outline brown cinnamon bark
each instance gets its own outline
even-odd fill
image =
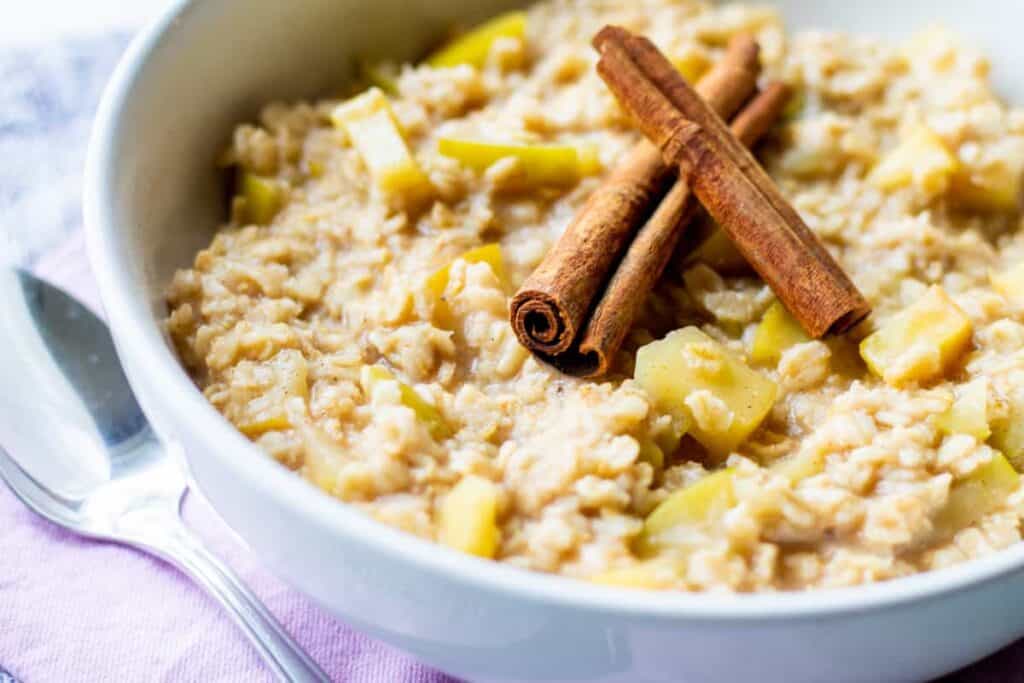
[[[653,44],[618,27],[606,27],[595,37],[594,44],[602,54],[597,70],[647,136],[661,149],[665,160],[680,167],[680,177],[687,179],[696,196],[749,262],[812,337],[847,331],[871,312],[868,303],[748,151],[735,138],[721,120],[678,75]]]
[[[700,209],[686,180],[679,178],[631,243],[593,312],[581,338],[577,354],[570,351],[567,358],[556,360],[556,366],[568,373],[582,377],[597,377],[605,374],[642,306],[665,269],[687,227]],[[777,121],[789,98],[789,88],[778,82],[769,85],[748,103],[735,119],[731,127],[732,132],[743,145],[751,146]]]
[[[657,147],[644,140],[639,143],[591,196],[565,232],[512,299],[510,314],[511,324],[520,342],[531,351],[547,358],[567,351],[583,328],[594,303],[631,238],[676,175],[676,165],[666,163]],[[754,90],[759,71],[758,46],[749,36],[742,36],[731,41],[725,56],[698,84],[698,90],[714,110],[727,117],[732,115]]]

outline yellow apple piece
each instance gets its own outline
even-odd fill
[[[425,400],[410,386],[400,381],[387,369],[378,365],[367,365],[362,368],[361,383],[365,392],[370,395],[376,383],[390,381],[396,382],[399,390],[401,403],[414,412],[419,421],[423,423],[433,438],[440,441],[453,435],[454,431],[437,408]]]
[[[437,68],[447,68],[465,64],[480,68],[485,64],[495,41],[501,38],[514,38],[523,39],[526,31],[527,19],[525,12],[517,11],[497,16],[457,38],[428,57],[426,62],[429,66]]]
[[[730,468],[710,473],[697,481],[672,493],[647,516],[638,543],[640,549],[646,553],[657,547],[661,538],[666,532],[681,527],[693,527],[715,523],[726,510],[736,502],[733,487],[733,472]]]
[[[655,557],[650,559],[641,561],[631,566],[611,570],[589,577],[589,581],[602,585],[636,589],[661,589],[669,587],[682,575],[684,568],[682,561],[673,561],[660,557]]]
[[[1012,167],[1002,164],[998,164],[982,170],[963,169],[954,176],[950,189],[949,196],[954,203],[966,209],[985,212],[1010,212],[1019,210],[1023,170],[1020,166]]]
[[[954,401],[948,410],[938,417],[937,426],[944,432],[948,434],[968,434],[981,443],[988,439],[991,433],[987,415],[988,389],[988,382],[986,378],[982,377],[965,384],[958,388]]]
[[[959,161],[947,147],[945,143],[935,132],[923,125],[918,125],[893,149],[876,165],[869,175],[869,181],[879,188],[885,190],[892,190],[912,185],[930,195],[940,194],[949,187],[951,179],[959,169]]]
[[[755,332],[750,354],[751,360],[756,363],[769,364],[777,363],[783,352],[792,346],[812,340],[788,311],[781,302],[777,300],[769,306]]]
[[[670,57],[670,61],[689,84],[695,84],[712,67],[712,60],[703,52],[696,49],[690,49],[683,54]]]
[[[890,385],[899,386],[913,381],[924,382],[940,377],[970,346],[973,330],[971,322],[964,312],[954,303],[940,286],[932,286],[920,300],[892,317],[860,344],[860,352],[870,370]]]
[[[339,495],[339,484],[343,466],[347,461],[346,452],[325,433],[318,427],[312,424],[305,424],[300,431],[304,447],[304,454],[302,468],[303,475],[316,486],[331,495]]]
[[[749,265],[732,241],[720,227],[715,226],[707,236],[686,259],[686,263],[693,263],[700,262],[721,273],[731,273],[749,269]]]
[[[462,260],[468,263],[487,263],[499,281],[505,282],[505,275],[503,259],[500,243],[490,243],[469,250],[459,256],[454,260]],[[426,280],[425,289],[432,297],[439,298],[444,294],[449,278],[450,264],[436,271]]]
[[[1019,395],[1007,396],[1008,405],[1004,414],[990,421],[991,433],[990,444],[1002,452],[1009,461],[1019,470],[1024,469],[1024,399]]]
[[[1019,484],[1019,474],[1002,454],[995,452],[989,462],[976,469],[963,479],[953,483],[945,506],[937,512],[933,521],[935,533],[939,536],[948,537],[965,528],[980,521],[983,517],[999,508],[1010,494],[1016,490]]]
[[[773,472],[788,479],[794,485],[802,480],[823,472],[825,461],[824,456],[821,451],[813,450],[800,451],[781,458],[771,463],[769,469]]]
[[[379,189],[387,195],[400,195],[417,201],[433,192],[430,181],[412,155],[388,101],[381,89],[373,87],[365,92],[339,105],[332,113],[332,120],[335,126],[343,130],[359,154]]]
[[[989,276],[990,282],[993,288],[1001,295],[1008,300],[1018,304],[1024,304],[1024,261],[1004,271],[1000,272],[990,271]]]
[[[507,158],[517,159],[519,175],[514,185],[526,189],[539,187],[572,185],[583,177],[597,173],[601,169],[595,146],[588,145],[546,144],[510,144],[446,137],[438,139],[438,151],[442,155],[456,160],[466,167],[481,173],[498,161]]]
[[[283,206],[285,195],[285,187],[284,183],[276,179],[247,172],[243,172],[240,179],[240,193],[244,201],[244,211],[246,219],[250,222],[257,225],[265,225],[269,223]]]
[[[443,297],[448,285],[450,274],[450,264],[436,271],[427,278],[424,285],[424,289],[427,295],[434,303],[433,319],[437,326],[446,329],[452,329],[454,324],[452,312],[450,307]],[[460,255],[454,260],[462,260],[468,263],[487,263],[504,288],[506,281],[506,277],[502,253],[500,245],[496,243],[491,243],[470,250]]]
[[[492,558],[496,555],[500,542],[500,530],[497,524],[498,490],[494,483],[477,475],[467,475],[447,494],[441,506],[439,525],[439,540],[444,544],[459,551],[485,558]]]
[[[634,378],[653,400],[657,407],[669,413],[688,416],[689,431],[712,455],[720,457],[729,454],[758,427],[773,405],[778,393],[777,385],[770,379],[750,368],[739,358],[696,327],[687,327],[671,333],[664,338],[641,347],[637,353]],[[717,419],[710,419],[703,413],[694,415],[687,399],[699,400],[708,398],[721,409]]]

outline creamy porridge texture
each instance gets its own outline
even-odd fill
[[[787,34],[771,9],[680,0],[559,0],[530,7],[525,22],[497,30],[480,65],[408,64],[394,74],[368,70],[391,94],[373,90],[348,103],[269,104],[256,124],[238,126],[226,158],[244,177],[230,222],[170,285],[168,329],[184,362],[211,403],[264,451],[330,494],[410,533],[526,568],[616,584],[682,590],[767,591],[852,585],[902,576],[983,556],[1019,541],[1024,502],[1012,465],[1024,466],[1024,274],[1018,192],[1024,161],[1024,111],[1007,108],[989,88],[986,60],[945,30],[930,28],[900,44],[828,33]],[[717,232],[695,229],[646,303],[605,380],[576,380],[538,361],[519,344],[509,324],[509,298],[543,257],[605,174],[641,138],[596,72],[591,37],[609,22],[647,36],[691,79],[717,60],[731,37],[745,31],[760,42],[764,75],[793,85],[797,97],[757,154],[780,188],[874,307],[873,317],[852,334],[810,341]],[[702,375],[702,365],[735,368],[740,390],[726,391]],[[469,142],[541,144],[532,158]],[[681,385],[680,406],[663,400]]]

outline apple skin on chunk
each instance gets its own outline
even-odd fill
[[[364,392],[368,395],[372,394],[374,387],[381,382],[395,382],[398,387],[401,404],[413,411],[419,421],[423,423],[432,437],[436,440],[440,441],[453,435],[454,431],[437,408],[425,400],[410,386],[400,381],[387,369],[379,365],[368,365],[362,367],[361,382]]]
[[[524,39],[528,20],[525,12],[517,11],[497,16],[462,35],[441,48],[426,59],[426,64],[435,68],[449,68],[465,64],[479,69],[485,65],[493,45],[498,39],[505,38]]]
[[[464,166],[481,173],[500,160],[510,158],[516,161],[516,176],[507,183],[519,191],[547,187],[561,187],[573,185],[585,176],[592,175],[602,170],[596,147],[589,145],[551,144],[525,144],[503,143],[448,137],[438,139],[438,152],[444,156],[454,159]]]

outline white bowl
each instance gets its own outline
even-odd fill
[[[143,406],[164,438],[184,446],[196,482],[218,511],[274,572],[356,627],[450,673],[479,681],[818,681],[915,680],[942,674],[979,658],[1024,635],[1024,611],[1014,597],[1024,594],[1024,544],[964,566],[861,588],[794,594],[731,596],[626,591],[530,573],[464,556],[381,525],[323,494],[258,451],[208,404],[179,365],[160,326],[165,310],[162,294],[174,269],[187,264],[208,241],[224,210],[214,163],[234,124],[253,116],[262,102],[325,93],[348,77],[354,55],[412,58],[455,21],[479,20],[513,3],[427,0],[198,0],[178,3],[138,37],[118,67],[100,108],[89,155],[85,202],[91,256],[118,348]],[[934,21],[948,23],[981,43],[994,60],[996,81],[1004,92],[1024,100],[1021,86],[1009,77],[1024,68],[1024,52],[1015,41],[1024,11],[1018,0],[936,0],[916,12],[912,3],[836,0],[788,0],[779,3],[791,25],[901,33]]]

